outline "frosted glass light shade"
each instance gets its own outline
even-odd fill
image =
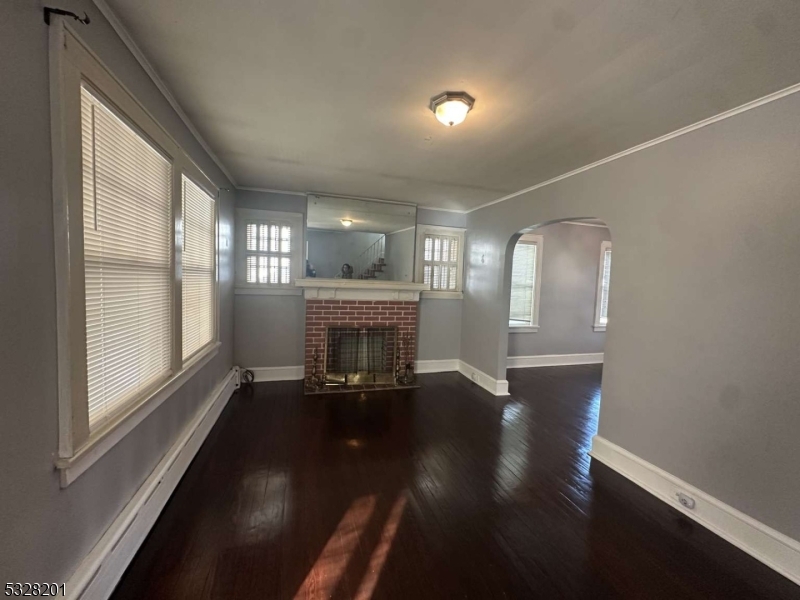
[[[431,100],[431,109],[434,113],[438,121],[447,126],[454,126],[463,122],[474,104],[474,99],[464,92],[445,92]]]

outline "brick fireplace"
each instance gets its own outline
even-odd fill
[[[399,339],[410,339],[415,353],[416,349],[416,334],[418,307],[418,301],[356,300],[306,300],[305,361],[305,374],[308,378],[311,374],[315,349],[321,362],[325,353],[328,328],[396,328]]]
[[[305,351],[304,369],[307,384],[314,374],[321,381],[326,371],[330,374],[322,387],[327,391],[336,391],[336,383],[344,383],[340,367],[334,366],[343,362],[339,354],[349,349],[330,345],[346,341],[352,346],[354,339],[368,340],[368,346],[360,351],[360,358],[344,362],[349,365],[359,365],[356,369],[362,378],[364,374],[365,357],[380,354],[383,358],[371,362],[380,366],[374,369],[376,376],[369,381],[386,385],[389,377],[394,382],[398,364],[404,365],[416,359],[416,348],[419,292],[425,286],[403,282],[348,280],[303,279],[297,281],[297,285],[304,288],[306,304]],[[348,347],[351,352],[358,352],[354,347]],[[359,381],[345,383],[370,383]]]

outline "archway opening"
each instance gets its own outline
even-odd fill
[[[599,410],[600,390],[606,333],[609,326],[609,297],[611,286],[612,240],[610,230],[604,221],[596,218],[568,218],[520,229],[509,241],[504,282],[508,304],[507,378],[512,396],[522,391],[526,381],[541,378],[545,373],[525,370],[549,367],[566,367],[559,371],[550,371],[554,376],[586,378],[587,392],[595,396],[594,414]],[[596,427],[596,415],[592,429]]]

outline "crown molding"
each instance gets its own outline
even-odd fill
[[[236,188],[236,181],[232,175],[202,136],[150,62],[133,39],[128,31],[110,7],[105,0],[93,0],[94,4],[106,19],[134,57],[162,94],[190,132],[205,151],[232,184]]]
[[[511,199],[521,195],[544,187],[594,168],[692,132],[710,125],[788,96],[800,91],[800,83],[798,83],[736,107],[659,137],[587,165],[495,200],[465,211],[468,214]]]
[[[390,232],[384,235],[392,235],[412,230],[414,230],[416,226],[417,225],[409,227]]]
[[[299,196],[305,197],[309,194],[306,192],[301,192],[285,190],[265,188],[254,187],[246,186],[236,186],[237,190],[257,192]]]
[[[462,214],[468,214],[514,198],[527,193],[547,186],[597,167],[689,133],[791,95],[800,92],[800,82],[793,85],[777,91],[700,121],[597,161],[492,201],[467,210],[452,209],[418,205],[417,209],[421,209]],[[587,226],[603,227],[602,225],[563,221],[566,223]],[[328,196],[334,195],[324,194]]]
[[[800,91],[800,82],[793,85],[692,124],[592,163],[492,201],[467,210],[451,209],[417,205],[417,208],[461,214],[468,214],[514,198],[640,151],[662,143],[788,96]],[[402,204],[409,204],[401,202],[317,192],[301,192],[252,187],[238,186],[234,178],[201,135],[152,65],[135,42],[127,30],[105,0],[92,0],[96,6],[106,19],[199,143],[237,190],[241,190],[285,194],[302,196],[313,195],[348,198]]]
[[[468,210],[464,210],[443,208],[430,206],[426,206],[418,205],[418,209],[422,209],[434,211],[445,212],[460,214],[465,214],[469,212]]]
[[[581,226],[601,228],[608,228],[608,226],[603,224],[582,222],[569,220],[565,221],[556,222],[560,224],[565,224]]]

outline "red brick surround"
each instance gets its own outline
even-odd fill
[[[306,303],[305,356],[305,376],[311,375],[313,360],[313,354],[316,347],[321,362],[324,351],[326,331],[327,327],[397,327],[399,336],[410,336],[415,346],[418,309],[418,301],[338,300],[326,300],[308,299]]]

